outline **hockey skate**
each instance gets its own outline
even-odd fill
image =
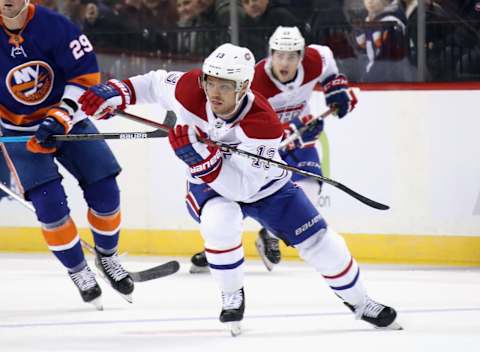
[[[77,287],[84,302],[90,303],[98,310],[103,310],[101,298],[102,291],[95,278],[95,275],[87,265],[81,270],[77,272],[73,273],[68,273],[70,277],[74,283]]]
[[[134,284],[133,280],[126,270],[121,265],[118,259],[118,254],[116,253],[109,256],[103,255],[95,248],[96,257],[95,260],[95,264],[101,277],[115,289],[124,299],[130,303],[132,303],[132,293],[134,289]]]
[[[279,240],[269,235],[266,229],[262,228],[259,232],[259,234],[255,242],[256,247],[259,254],[262,260],[268,271],[272,270],[274,265],[279,263],[281,259],[281,253],[279,249]]]
[[[355,313],[356,319],[360,319],[365,321],[373,325],[377,328],[382,328],[394,330],[400,330],[404,329],[396,322],[397,313],[393,308],[384,305],[374,301],[368,297],[367,297],[364,305],[359,307],[355,307],[346,302],[343,303],[351,310]]]
[[[222,309],[219,320],[223,323],[230,323],[230,331],[232,336],[235,337],[241,334],[241,327],[240,323],[243,318],[245,307],[245,300],[244,289],[242,288],[231,293],[226,293],[222,292]]]
[[[190,272],[191,274],[204,273],[211,271],[209,270],[208,261],[207,262],[205,251],[203,251],[193,255],[191,258],[191,263]]]

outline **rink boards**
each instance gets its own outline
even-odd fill
[[[478,134],[480,123],[473,104],[478,99],[479,90],[459,90],[360,91],[358,108],[342,121],[330,117],[326,123],[326,131],[319,143],[326,175],[373,199],[391,206],[390,211],[380,211],[369,208],[335,188],[325,186],[319,204],[322,213],[332,227],[344,235],[353,252],[359,259],[372,262],[480,265],[480,141]],[[142,141],[115,141],[109,142],[124,169],[119,178],[122,195],[123,229],[121,243],[123,250],[133,254],[187,255],[201,249],[201,240],[196,225],[186,212],[183,200],[185,189],[183,165],[174,157],[166,139]],[[0,206],[0,251],[39,251],[46,250],[33,215],[12,201],[1,201]],[[74,180],[67,176],[65,183],[73,216],[83,233],[87,234],[86,211],[82,197]],[[143,131],[151,129],[120,118],[96,124],[104,131]],[[247,255],[255,255],[253,243],[258,225],[248,220],[246,224],[245,246]],[[164,111],[154,106],[131,109],[131,111],[161,121]],[[323,98],[319,92],[312,97],[312,110],[316,113],[324,112]],[[294,250],[283,250],[286,257],[296,258]]]

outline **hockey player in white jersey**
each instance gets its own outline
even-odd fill
[[[394,309],[371,300],[366,293],[357,263],[352,257],[344,241],[325,221],[303,191],[291,182],[289,173],[259,161],[245,158],[235,153],[225,153],[214,145],[201,142],[208,140],[224,143],[252,153],[281,161],[278,150],[283,134],[283,128],[276,114],[263,96],[250,89],[254,73],[254,58],[250,50],[230,44],[223,44],[205,59],[202,68],[184,73],[159,70],[144,75],[132,77],[124,81],[112,80],[89,89],[80,99],[83,112],[101,119],[110,117],[112,111],[130,104],[157,103],[177,114],[177,125],[170,131],[169,140],[176,155],[187,167],[189,188],[186,200],[189,212],[199,223],[211,274],[220,287],[222,299],[220,322],[232,323],[232,335],[240,334],[239,323],[243,318],[245,306],[244,271],[244,252],[242,243],[243,217],[252,217],[274,234],[298,250],[301,257],[320,272],[336,295],[360,318],[378,327],[396,326],[396,313]]]
[[[326,105],[336,109],[337,117],[342,118],[355,107],[357,101],[353,91],[349,90],[348,81],[345,76],[339,73],[332,51],[327,46],[315,45],[305,46],[305,41],[298,27],[285,27],[279,26],[269,40],[269,57],[259,62],[256,66],[252,89],[262,94],[269,102],[279,117],[287,134],[293,133],[313,119],[308,103],[316,85],[321,84],[324,90]],[[292,166],[322,175],[320,158],[315,143],[323,130],[323,120],[314,121],[310,126],[296,141],[280,151],[281,158]],[[256,246],[260,256],[268,270],[272,270],[274,265],[279,263],[281,259],[279,240],[270,234],[266,229],[262,227],[256,240]],[[302,188],[312,203],[317,204],[321,189],[321,182],[295,173],[291,179]],[[192,265],[191,272],[204,272],[208,267],[204,251],[196,254],[191,258]]]

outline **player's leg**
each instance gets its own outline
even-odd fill
[[[263,206],[264,212],[258,215],[261,219],[265,223],[286,242],[297,248],[301,258],[314,267],[324,278],[335,294],[342,299],[345,304],[356,313],[356,317],[364,320],[378,327],[390,326],[395,321],[396,313],[393,308],[377,303],[369,298],[365,289],[358,265],[352,256],[342,237],[328,226],[318,211],[308,199],[300,188],[287,186],[265,201]],[[274,215],[280,211],[286,216],[280,217]]]
[[[194,184],[188,183],[187,186],[186,205],[189,212],[193,219],[199,223],[200,223],[200,216],[203,205],[210,199],[219,195],[206,184]],[[191,257],[191,262],[190,273],[194,274],[201,273],[206,273],[210,271],[206,255],[204,249]]]
[[[58,159],[67,170],[78,180],[88,207],[87,218],[94,238],[96,257],[95,264],[101,276],[128,301],[132,301],[131,295],[134,289],[134,281],[120,263],[117,254],[121,219],[120,206],[120,194],[116,179],[117,175],[121,170],[112,152],[104,141],[84,141],[86,142],[64,143],[60,148]],[[72,133],[94,133],[98,131],[88,119],[75,124]]]
[[[321,164],[317,149],[313,146],[310,147],[298,148],[281,153],[283,160],[288,164],[300,168],[304,170],[322,175]],[[267,229],[262,228],[259,233],[255,243],[258,252],[267,269],[271,271],[275,265],[281,261],[281,252],[279,246],[279,240],[271,233]],[[315,180],[295,173],[292,177],[292,181],[299,185],[313,204],[317,204],[321,189],[321,183]]]
[[[230,322],[237,322],[242,321],[245,307],[245,299],[243,286],[244,278],[244,251],[242,243],[243,219],[242,211],[239,205],[235,202],[226,199],[222,197],[215,197],[206,202],[202,209],[200,227],[201,233],[205,243],[205,251],[212,277],[217,281],[222,293],[222,308],[220,316],[220,321],[225,323]],[[239,329],[239,326],[233,326],[232,334],[237,333],[233,330]]]
[[[11,143],[4,146],[6,152],[4,157],[8,158],[20,183],[19,187],[23,190],[26,199],[31,200],[36,212],[37,218],[41,225],[42,232],[48,247],[67,270],[69,275],[79,290],[83,300],[94,304],[100,310],[101,304],[100,300],[101,290],[85,260],[76,226],[71,217],[65,192],[61,182],[61,176],[56,165],[52,154],[35,154],[28,151],[24,143]],[[4,129],[3,133],[7,136],[15,136],[29,134]]]
[[[28,196],[35,208],[38,220],[41,224],[43,234],[48,247],[63,265],[67,268],[69,275],[78,288],[82,298],[86,302],[94,304],[98,309],[102,309],[100,300],[101,290],[97,282],[93,273],[88,266],[85,260],[81,246],[77,229],[71,217],[64,189],[61,183],[61,179],[59,178],[36,187],[28,191]]]

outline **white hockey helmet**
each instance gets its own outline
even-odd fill
[[[226,43],[221,45],[210,54],[203,62],[202,71],[203,72],[202,79],[204,81],[207,75],[223,79],[230,80],[235,82],[235,92],[240,92],[245,82],[248,81],[248,87],[249,89],[254,76],[255,68],[255,60],[251,51],[247,48],[234,45],[230,43]]]
[[[296,26],[292,27],[288,27],[278,26],[272,35],[269,40],[269,44],[270,54],[271,55],[273,50],[284,51],[300,51],[302,57],[304,52],[305,46],[305,40],[302,35],[300,31]]]

